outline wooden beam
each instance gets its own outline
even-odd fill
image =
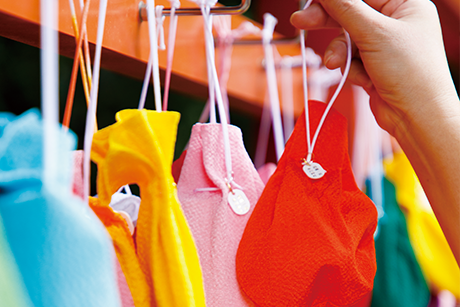
[[[143,79],[149,52],[148,25],[139,19],[139,0],[117,0],[109,2],[107,11],[106,24],[103,44],[102,67],[138,79]],[[207,79],[205,55],[203,22],[201,16],[185,16],[179,18],[171,88],[176,91],[202,99],[207,99]],[[261,64],[263,57],[263,49],[261,45],[234,45],[231,73],[228,88],[231,106],[247,113],[254,114],[260,114],[266,92],[266,82],[264,70]],[[20,1],[0,0],[0,35],[21,42],[34,46],[39,47],[39,0],[24,0]],[[59,14],[60,54],[73,58],[75,43],[68,0],[59,0]],[[90,45],[93,50],[96,37],[99,0],[92,0],[87,24]],[[298,115],[302,108],[301,70],[294,71],[294,86],[296,111]],[[278,46],[279,54],[284,55],[297,55],[301,53],[297,43]],[[160,51],[160,66],[163,76],[166,65],[166,51]],[[248,19],[242,16],[232,16],[233,27],[237,26]],[[157,0],[156,3],[169,7],[169,0]],[[169,18],[165,19],[165,36],[168,37],[168,30]],[[193,6],[191,2],[183,1],[182,6]]]

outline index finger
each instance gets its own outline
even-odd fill
[[[298,11],[292,14],[291,19],[291,23],[296,27],[300,29],[310,30],[315,29],[332,28],[336,28],[341,27],[324,9],[319,3],[313,3],[311,6],[304,10]]]

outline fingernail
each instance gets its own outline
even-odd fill
[[[334,55],[334,52],[331,50],[327,50],[324,55],[324,59],[323,61],[325,66],[329,66],[327,65],[328,63]]]

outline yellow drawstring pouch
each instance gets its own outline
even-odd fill
[[[123,110],[116,114],[117,123],[98,131],[94,136],[91,158],[98,164],[99,171],[97,181],[98,187],[107,186],[97,192],[101,203],[110,203],[111,197],[119,188],[127,184],[137,184],[140,189],[141,202],[137,224],[135,241],[140,265],[144,273],[156,306],[205,306],[205,302],[202,275],[197,252],[193,238],[177,198],[176,187],[171,172],[178,123],[180,116],[178,112],[160,112],[144,110]]]
[[[417,259],[428,282],[434,290],[448,290],[460,300],[460,270],[435,216],[430,206],[419,181],[413,169],[404,153],[400,152],[395,154],[393,159],[384,160],[384,166],[388,179],[392,181],[396,188],[396,195],[398,203],[406,215],[407,225],[410,239]]]

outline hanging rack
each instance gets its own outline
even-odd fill
[[[148,28],[146,23],[140,21],[139,12],[139,0],[117,0],[115,4],[109,1],[103,46],[102,67],[123,75],[142,80],[144,76],[150,48],[148,41]],[[202,22],[200,18],[184,18],[179,21],[175,55],[182,59],[174,62],[171,90],[202,100],[206,99],[208,95],[206,68],[206,62],[202,45],[204,41],[203,31],[195,31],[198,26],[202,27]],[[258,59],[263,57],[263,49],[256,44],[234,49],[232,63],[232,72],[228,85],[229,97],[233,108],[251,116],[260,116],[263,104],[266,82],[264,72]],[[0,0],[0,36],[38,47],[40,46],[39,25],[39,0],[25,0],[19,1]],[[72,16],[67,0],[59,0],[60,4],[59,21],[60,41],[60,54],[69,57],[74,57],[75,49],[75,39],[71,21]],[[280,49],[280,55],[294,55],[300,53],[299,44],[283,44]],[[91,8],[88,18],[88,24],[97,25],[97,7]],[[96,33],[97,27],[88,27],[89,44],[95,44]],[[294,80],[295,91],[302,89],[301,76],[296,69]],[[234,23],[238,24],[250,20],[246,17],[239,15],[233,15]],[[301,111],[302,101],[300,97],[295,101],[297,116]],[[166,65],[165,56],[160,56],[160,67],[164,70]],[[156,3],[169,7],[169,0],[157,0]],[[243,1],[239,0],[237,6]]]
[[[285,44],[288,45],[295,45],[300,43],[300,37],[301,36],[297,35],[294,38],[290,37],[275,37],[271,42],[272,44],[279,45]],[[262,44],[262,40],[260,39],[238,39],[233,42],[234,45],[260,45]]]
[[[251,4],[251,0],[241,0],[241,4],[237,6],[220,6],[211,8],[211,14],[218,15],[237,15],[245,13],[249,8]],[[176,9],[175,14],[185,16],[190,16],[201,15],[201,11],[199,7],[194,8],[180,8]],[[146,5],[142,0],[139,4],[139,15],[141,21],[147,21],[147,14]],[[163,15],[167,16],[170,15],[171,9],[169,8],[163,8]]]
[[[241,0],[240,5],[236,6],[220,6],[211,8],[211,14],[218,15],[239,15],[245,13],[249,8],[251,4],[251,0]],[[199,7],[194,8],[182,8],[176,9],[175,13],[178,15],[187,16],[192,16],[201,15],[201,11]],[[289,37],[288,38],[282,37],[275,37],[272,41],[273,44],[297,44],[301,41],[299,35],[293,38]],[[234,45],[249,45],[260,44],[262,43],[261,39],[238,39],[234,41]],[[147,15],[146,4],[142,1],[140,1],[139,6],[139,17],[141,21],[147,21]],[[171,8],[163,8],[163,15],[169,16],[171,12]],[[307,0],[301,0],[298,4],[301,9]]]
[[[271,42],[272,44],[279,45],[285,44],[290,45],[296,45],[300,43],[300,32],[294,37],[274,37]],[[258,45],[262,44],[262,39],[238,39],[233,42],[233,44],[238,45]],[[306,0],[300,0],[299,3],[299,9],[303,8],[306,2]]]

